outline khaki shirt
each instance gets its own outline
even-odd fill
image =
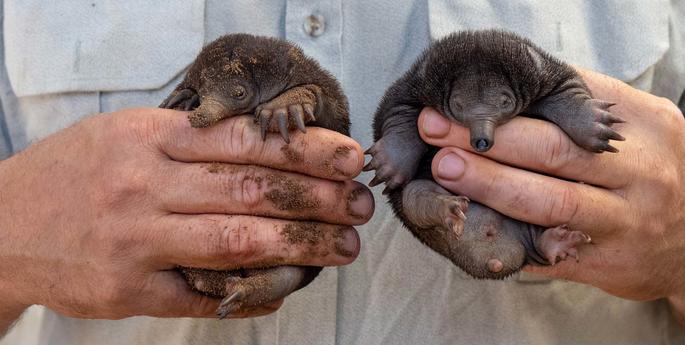
[[[340,80],[350,100],[353,137],[365,148],[372,144],[371,118],[384,89],[403,73],[431,40],[456,30],[500,27],[520,33],[567,62],[608,74],[678,103],[685,88],[685,53],[683,49],[682,4],[665,0],[548,1],[544,0],[390,0],[372,1],[244,0],[68,1],[4,0],[4,56],[0,56],[0,157],[9,155],[89,114],[136,106],[156,106],[172,90],[203,44],[232,31],[281,37],[295,42]],[[419,243],[392,215],[378,189],[374,191],[378,204],[374,218],[359,229],[363,245],[358,261],[346,267],[326,269],[309,287],[290,296],[278,313],[259,318],[239,320],[131,318],[117,321],[69,319],[41,307],[32,307],[2,344],[442,344],[685,344],[685,331],[674,324],[665,301],[637,302],[612,297],[595,288],[523,274],[504,281],[481,281],[471,279],[448,261]],[[306,23],[309,15],[320,15],[324,22],[324,29],[315,32]],[[368,182],[370,174],[362,174],[358,180]]]

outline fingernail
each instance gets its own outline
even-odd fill
[[[450,123],[446,118],[435,111],[427,111],[424,116],[423,125],[423,131],[426,136],[434,138],[440,138],[444,137],[449,133]]]
[[[348,214],[353,217],[361,219],[365,219],[369,217],[369,215],[373,213],[374,207],[374,202],[373,197],[369,190],[365,187],[361,187],[354,190],[348,195],[347,202],[347,206]]]
[[[345,257],[353,257],[359,250],[359,238],[356,232],[353,228],[346,228],[341,229],[342,233],[342,239],[336,244],[335,249],[338,255]]]
[[[456,154],[450,153],[443,157],[440,161],[438,165],[438,170],[437,174],[439,178],[446,180],[456,180],[460,178],[463,174],[464,170],[464,163],[463,159]]]
[[[351,147],[342,145],[336,148],[333,155],[334,163],[334,169],[340,174],[347,176],[351,176],[356,169],[358,169],[359,161],[357,152]]]

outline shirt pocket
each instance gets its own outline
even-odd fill
[[[10,82],[16,97],[55,93],[93,91],[137,90],[158,88],[166,84],[192,61],[202,47],[204,36],[204,0],[176,0],[138,1],[130,0],[108,1],[68,1],[48,2],[37,0],[5,0],[5,22],[4,31],[7,69]]]
[[[204,44],[204,0],[108,1],[72,1],[48,2],[37,0],[4,0],[4,38],[5,60],[9,82],[12,111],[5,115],[14,147],[19,150],[33,142],[70,125],[83,117],[103,110],[103,95],[110,91],[140,91],[136,92],[116,92],[120,94],[136,94],[155,93],[160,103],[163,98],[160,92],[191,63]],[[141,106],[151,104],[139,102]]]
[[[668,0],[605,0],[601,1],[583,0],[554,1],[536,0],[503,0],[499,1],[473,0],[456,1],[452,0],[428,0],[430,33],[434,40],[456,30],[499,28],[515,32],[530,39],[543,49],[566,62],[603,73],[625,81],[635,80],[655,65],[669,48],[669,13],[670,5]]]

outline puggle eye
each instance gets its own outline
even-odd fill
[[[244,87],[243,87],[239,85],[237,86],[235,86],[232,90],[231,96],[235,99],[240,100],[244,99],[247,93]]]
[[[461,97],[455,96],[457,97],[453,97],[451,104],[452,107],[454,111],[459,112],[463,112],[464,108],[463,103],[463,101]]]
[[[500,107],[503,108],[508,108],[512,105],[512,101],[510,97],[508,95],[502,94],[500,97]]]

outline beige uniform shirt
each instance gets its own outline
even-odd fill
[[[430,41],[454,30],[500,27],[520,33],[566,61],[619,78],[678,103],[685,87],[685,69],[680,3],[663,0],[501,0],[383,0],[379,1],[235,0],[67,1],[3,0],[3,54],[0,58],[0,157],[7,156],[89,114],[136,106],[156,106],[170,92],[203,44],[225,33],[242,32],[286,38],[298,44],[340,80],[351,104],[352,135],[366,148],[372,144],[371,118],[386,87],[402,74]],[[373,220],[359,228],[363,246],[358,261],[346,267],[326,269],[309,287],[292,295],[278,313],[261,318],[238,320],[131,318],[119,321],[70,319],[34,306],[1,344],[361,344],[685,344],[685,331],[674,324],[664,301],[636,302],[619,299],[588,286],[521,275],[505,281],[479,281],[471,279],[445,259],[423,246],[393,217],[378,190],[374,190],[378,206]],[[308,24],[309,15],[319,15],[324,25],[317,29]],[[358,179],[366,183],[371,177],[365,173]]]

